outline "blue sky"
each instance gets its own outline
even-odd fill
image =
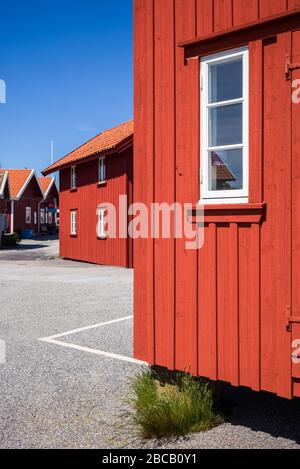
[[[0,53],[0,79],[5,80],[7,89],[7,104],[0,104],[0,163],[3,168],[33,168],[38,172],[50,164],[50,141],[54,140],[54,160],[58,159],[101,131],[131,118],[133,113],[132,41],[132,0],[25,0],[10,0],[1,4]]]

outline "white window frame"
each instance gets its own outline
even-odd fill
[[[201,204],[217,204],[248,203],[249,193],[249,51],[248,47],[244,47],[235,49],[201,58],[201,78],[200,82],[201,106],[201,117],[200,121],[201,129],[201,144],[200,167]],[[208,138],[209,124],[208,111],[210,108],[217,107],[221,105],[229,105],[243,103],[243,140],[242,145],[230,145],[215,147],[208,147]],[[239,190],[209,190],[209,166],[208,151],[215,151],[230,150],[233,149],[243,149],[243,189]],[[209,97],[209,66],[213,64],[224,63],[238,57],[243,57],[243,97],[223,102],[209,104],[208,95]]]
[[[106,181],[106,164],[105,157],[100,157],[98,161],[98,183],[100,184],[104,184]]]
[[[71,166],[71,171],[70,175],[71,181],[71,189],[76,189],[76,166]]]
[[[77,210],[71,210],[70,213],[70,232],[71,236],[73,236],[77,235]]]
[[[40,224],[45,224],[45,210],[46,209],[42,208],[40,210]]]
[[[98,238],[102,239],[106,239],[107,235],[106,236],[106,231],[105,229],[107,221],[107,207],[98,207],[98,215],[97,234]]]
[[[26,206],[25,211],[25,220],[26,224],[31,224],[32,222],[32,208],[30,206]]]

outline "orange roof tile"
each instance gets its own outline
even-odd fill
[[[8,169],[10,170],[5,170],[3,171],[7,171],[9,176],[10,196],[13,199],[17,199],[18,195],[22,189],[25,185],[28,179],[31,175],[32,174],[32,170],[28,169]]]
[[[54,179],[55,178],[49,177],[38,177],[38,181],[43,192],[44,195],[44,197],[47,192]]]
[[[57,171],[63,167],[84,159],[109,150],[113,150],[127,139],[133,135],[134,122],[131,120],[101,133],[96,136],[50,166],[43,170],[42,174],[46,175]]]

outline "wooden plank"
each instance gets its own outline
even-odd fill
[[[134,173],[135,177],[134,192],[134,200],[145,203],[149,207],[153,199],[153,181],[154,177],[153,164],[153,142],[154,130],[153,115],[154,111],[153,102],[153,80],[149,78],[153,76],[153,1],[145,0],[134,0],[134,14],[135,18],[134,35],[135,56],[134,71],[135,76],[134,87],[135,98],[134,109],[135,126],[134,147]],[[135,268],[134,273],[134,356],[139,359],[154,363],[154,304],[153,281],[153,239],[137,239],[134,243]],[[144,47],[147,47],[147,54],[144,53]]]
[[[176,48],[176,129],[175,133],[176,143],[176,201],[183,205],[185,203],[195,203],[199,197],[199,87],[199,61],[195,60],[185,64],[183,50]],[[197,279],[197,264],[198,250],[186,250],[186,238],[176,239],[175,248],[176,269],[175,282],[175,312],[176,316],[175,335],[175,369],[187,370],[197,375],[197,318],[198,314],[197,305],[198,284]],[[195,15],[195,0],[175,0],[175,42],[186,39],[192,34],[196,35]],[[187,154],[189,155],[187,163]]]
[[[241,225],[239,228],[239,329],[240,385],[247,386],[255,390],[260,390],[260,225]]]
[[[222,31],[231,28],[233,25],[233,9],[232,0],[214,0],[214,31]]]
[[[277,42],[265,44],[264,50],[264,187],[267,210],[266,222],[262,225],[261,252],[262,271],[261,288],[261,381],[262,389],[276,393],[283,397],[291,397],[291,382],[290,335],[286,330],[286,306],[291,302],[291,84],[285,80],[284,74],[286,54],[289,48],[289,33],[284,33],[277,36]]]
[[[154,19],[155,63],[154,67],[155,79],[154,97],[155,101],[155,201],[159,203],[173,203],[175,189],[174,185],[175,173],[174,155],[175,151],[175,124],[174,120],[175,106],[175,68],[175,46],[174,37],[175,33],[174,16],[174,0],[155,0]],[[155,364],[174,369],[174,336],[175,332],[174,297],[174,239],[164,239],[160,238],[155,240],[154,258],[155,272],[154,276],[155,296]]]
[[[242,2],[239,0],[233,0],[233,25],[236,26],[248,23],[257,20],[259,17],[259,0],[243,0]]]
[[[259,0],[259,14],[260,18],[262,18],[274,15],[280,13],[285,12],[287,9],[287,0]]]
[[[229,225],[219,225],[217,228],[217,308],[218,333],[218,379],[229,382],[234,385],[239,385],[239,317],[238,306],[239,306],[238,295],[238,225],[234,223]]]
[[[216,274],[217,270],[217,239],[216,224],[210,224],[205,228],[204,245],[199,251],[199,258],[198,267],[199,271],[198,278],[199,285],[198,287],[199,295],[198,342],[199,340],[198,353],[198,374],[216,381],[218,377],[217,368],[217,278]]]
[[[298,8],[300,8],[300,0],[288,0],[288,10],[292,10]]]
[[[196,36],[199,37],[207,35],[213,33],[214,29],[214,20],[213,16],[214,6],[214,0],[196,0],[196,12],[197,18],[196,16],[197,27]],[[189,36],[186,38],[188,39],[191,37]]]
[[[250,143],[249,166],[249,202],[252,203],[263,202],[263,106],[263,48],[262,41],[260,40],[249,43],[249,65],[250,75],[249,79],[250,87],[250,102],[249,131]]]
[[[300,317],[300,297],[299,293],[300,277],[300,183],[300,135],[299,130],[300,108],[300,103],[292,103],[292,303],[291,314],[296,317]],[[300,63],[300,30],[292,32],[292,62],[296,63]],[[292,324],[292,341],[300,340],[300,324]],[[300,378],[300,364],[294,363],[292,367],[292,375],[296,378]],[[300,70],[295,70],[292,74],[292,80],[300,80]]]

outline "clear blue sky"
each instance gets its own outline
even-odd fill
[[[0,54],[0,79],[5,80],[7,88],[7,104],[0,104],[0,163],[3,168],[33,168],[38,172],[50,164],[50,140],[54,139],[54,160],[58,159],[101,131],[131,118],[133,113],[132,40],[132,0],[10,0],[1,3]]]

